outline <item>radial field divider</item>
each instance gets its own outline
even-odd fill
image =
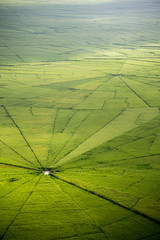
[[[82,146],[80,145],[84,146],[82,145],[86,143],[85,142],[92,138],[94,135],[98,134],[98,132],[102,131],[103,127],[104,128],[117,118],[127,110],[125,109],[121,111],[120,111],[116,116],[104,125],[93,134],[79,145],[74,149],[73,150],[71,153],[67,153],[64,157],[63,155],[63,158],[59,159],[60,160],[55,163],[57,166],[57,163],[62,161],[63,163],[63,159],[65,159],[69,157],[70,157],[70,154],[71,156],[73,152],[73,155],[75,151],[80,147]]]
[[[47,167],[49,156],[51,150],[53,138],[55,130],[55,125],[58,113],[59,109],[60,108],[57,108],[55,116],[53,122],[52,133],[50,143],[48,152],[46,160],[46,166],[45,166],[47,170]]]
[[[74,136],[81,125],[87,118],[90,113],[90,110],[87,115],[85,117],[80,123],[73,133],[68,140],[64,145],[62,149],[61,149],[57,155],[52,161],[50,164],[50,167],[55,161],[55,164],[60,160],[56,161],[56,159],[60,153],[61,153],[71,140],[73,136]]]
[[[87,139],[71,152],[67,154],[58,161],[55,165],[55,167],[61,166],[66,164],[70,162],[75,158],[89,151],[94,148],[99,146],[105,142],[107,142],[116,137],[121,135],[128,131],[137,127],[137,125],[135,125],[135,121],[139,115],[145,113],[146,109],[147,108],[141,109],[125,109],[123,110],[116,116],[111,120],[102,128],[94,134]],[[153,118],[155,117],[150,116],[143,122],[148,122]],[[159,114],[156,110],[155,115],[155,116]],[[119,125],[120,126],[122,127],[120,129]]]
[[[134,94],[141,100],[149,107],[151,107],[151,105],[144,99],[135,91],[134,92],[133,88],[132,88],[126,83],[127,82],[123,80],[122,77],[119,77],[122,81]]]
[[[6,235],[8,231],[13,224],[16,219],[20,213],[22,209],[30,197],[33,193],[39,182],[42,176],[41,175],[38,179],[38,182],[37,180],[32,191],[30,192],[29,193],[29,194],[25,201],[20,208],[18,212],[12,220],[10,224],[9,224],[1,238],[1,240],[4,239],[4,238]]]
[[[34,164],[30,161],[24,157],[14,149],[8,145],[0,139],[0,142],[10,149],[19,156],[25,161],[34,166]]]
[[[0,162],[0,165],[4,165],[13,167],[18,168],[20,168],[30,170],[39,171],[39,168],[33,168],[22,166],[12,164]]]
[[[55,173],[53,174],[49,174],[53,177],[64,182],[76,187],[93,195],[97,196],[110,202],[116,205],[128,210],[154,222],[159,224],[160,222],[160,218],[157,211],[159,210],[160,204],[159,202],[154,200],[150,200],[150,203],[148,203],[148,199],[144,197],[134,195],[127,192],[122,192],[118,190],[109,188],[91,185],[87,185],[86,183],[78,181],[74,179],[69,179],[63,176],[60,176],[60,174]]]
[[[106,234],[103,230],[96,222],[88,213],[85,209],[83,209],[73,197],[67,193],[65,191],[57,182],[55,182],[65,195],[69,197],[75,204],[76,205],[77,205],[79,209],[81,209],[88,218],[96,227],[100,232],[101,233],[102,233],[105,239],[109,240],[108,236]],[[51,177],[53,178],[52,174]],[[58,177],[57,179],[59,180]],[[83,190],[82,188],[81,190]]]
[[[1,105],[1,107],[3,107],[8,116],[11,120],[20,133],[20,134],[24,140],[34,156],[37,162],[40,166],[40,167],[44,168],[43,167],[41,163],[37,157],[34,151],[27,140],[22,131],[15,121],[10,114],[5,106],[6,105]]]
[[[34,179],[34,177],[32,178],[31,179],[26,181],[27,182],[22,183],[21,185],[13,189],[4,195],[0,197],[0,199],[4,198],[5,197],[19,188],[26,184]]]
[[[63,134],[65,130],[70,122],[76,114],[78,111],[81,111],[79,110],[75,110],[72,115],[68,120],[64,129],[63,130]],[[63,152],[63,150],[67,144],[70,139],[63,145],[63,146],[53,159],[54,162],[58,156],[61,152],[62,150]],[[48,157],[49,157],[49,156],[48,155]]]

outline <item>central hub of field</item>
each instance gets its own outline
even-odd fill
[[[42,171],[44,175],[49,175],[50,174],[50,170],[44,170]]]

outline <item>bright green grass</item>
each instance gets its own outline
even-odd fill
[[[135,234],[132,239],[136,239],[140,235],[145,237],[151,234],[159,234],[160,232],[157,224],[143,218],[144,217],[138,216],[132,212],[115,205],[113,203],[92,195],[66,183],[59,180],[56,180],[50,177],[42,176],[40,178],[37,176],[29,177],[29,172],[26,176],[31,180],[21,185],[10,192],[1,199],[1,216],[4,216],[1,227],[2,230],[6,228],[9,223],[11,225],[4,238],[5,239],[15,238],[20,239],[24,238],[25,239],[36,239],[34,238],[43,239],[58,238],[81,239],[85,238],[98,239],[106,239],[110,236],[113,239],[117,239],[118,234],[122,240],[127,236]],[[123,226],[123,224],[127,224],[127,230],[122,232],[121,228],[119,224]],[[14,200],[19,193],[22,193],[18,202]],[[7,211],[11,211],[11,215],[6,215]],[[12,202],[12,205],[6,205],[7,202]],[[14,222],[12,225],[11,222],[14,218]],[[134,225],[136,230],[132,229]],[[2,172],[6,173],[6,169]],[[14,182],[9,184],[15,184]],[[5,206],[8,206],[6,210]],[[117,237],[115,234],[116,231]]]

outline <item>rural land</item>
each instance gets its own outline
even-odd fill
[[[58,0],[0,0],[0,7],[0,240],[160,240],[160,235],[160,4],[159,0]]]

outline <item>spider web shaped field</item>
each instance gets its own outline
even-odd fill
[[[2,20],[1,26],[0,87],[0,207],[1,224],[0,229],[1,239],[7,240],[14,239],[55,239],[78,240],[82,239],[139,240],[143,239],[156,240],[160,238],[160,217],[159,167],[160,146],[159,104],[160,100],[159,89],[159,43],[156,23],[152,29],[149,24],[158,21],[157,8],[151,5],[148,19],[143,19],[136,10],[136,18],[131,9],[136,6],[131,2],[130,19],[124,14],[123,8],[114,7],[119,13],[121,24],[119,26],[119,18],[115,18],[115,13],[111,6],[100,11],[110,11],[109,17],[103,13],[95,17],[95,9],[69,7],[65,6],[55,6],[55,10],[48,6],[23,8],[19,7],[9,7],[0,11]],[[50,170],[50,175],[44,175],[44,170]],[[142,40],[143,30],[146,35],[146,41]],[[126,33],[127,42],[123,37]],[[129,25],[134,21],[134,25]]]

